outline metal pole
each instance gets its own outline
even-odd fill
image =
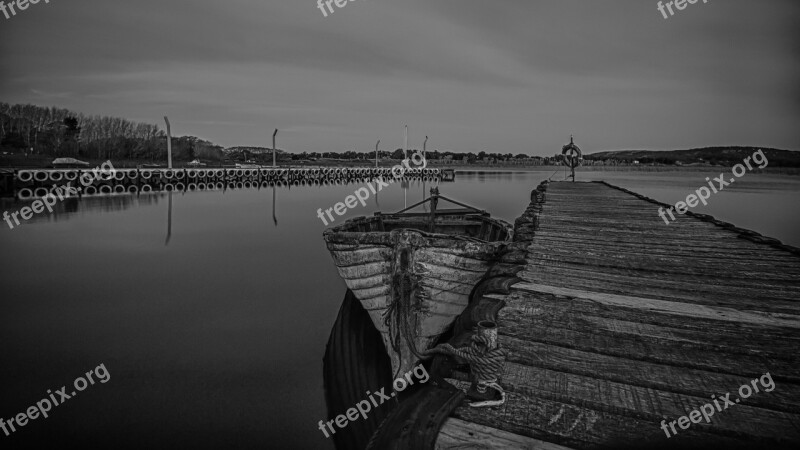
[[[167,116],[163,116],[166,123],[166,128],[168,140],[167,139],[168,155],[168,168],[172,170],[172,157],[171,134],[171,129],[169,120]]]
[[[378,152],[379,152],[378,148],[380,141],[379,139],[376,144],[375,157],[375,167],[378,168]]]
[[[408,131],[408,127],[406,124],[405,128],[404,139],[404,160],[407,159],[407,149]]]
[[[276,148],[275,141],[278,130],[276,128],[273,134],[273,168],[276,168]]]
[[[428,138],[428,136],[426,136],[425,139],[423,146],[423,160],[426,160],[426,146]]]

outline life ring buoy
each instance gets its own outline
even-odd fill
[[[570,143],[563,146],[562,151],[562,158],[564,165],[573,169],[577,167],[582,164],[582,153],[579,147],[574,144],[572,136],[571,135]]]

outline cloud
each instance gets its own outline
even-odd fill
[[[183,0],[157,1],[86,0],[81,2],[52,2],[46,7],[32,8],[0,25],[0,95],[5,101],[53,104],[93,114],[110,114],[158,122],[165,113],[186,133],[201,135],[225,145],[254,145],[266,138],[265,128],[282,127],[286,146],[314,151],[372,147],[381,136],[391,147],[404,123],[443,147],[473,151],[488,149],[514,153],[551,154],[571,132],[582,138],[586,148],[654,147],[659,148],[693,147],[723,142],[798,148],[800,141],[794,125],[800,117],[797,82],[800,69],[796,22],[800,15],[800,5],[786,0],[755,5],[741,0],[694,5],[665,21],[651,3],[631,0],[611,2],[506,0],[493,2],[471,0],[403,1],[378,0],[354,2],[324,18],[312,0],[285,2]]]

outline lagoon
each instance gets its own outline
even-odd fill
[[[0,417],[9,418],[102,363],[112,377],[106,384],[96,384],[55,409],[49,418],[32,421],[4,441],[11,445],[35,445],[55,438],[58,443],[134,449],[153,446],[198,447],[333,448],[316,426],[326,415],[322,385],[322,355],[345,290],[322,240],[323,225],[316,211],[342,201],[362,184],[183,193],[104,197],[70,201],[59,212],[0,232],[2,297],[0,319]],[[800,247],[800,176],[751,173],[695,210],[778,239]],[[441,194],[489,211],[495,216],[511,222],[528,206],[530,191],[546,178],[563,179],[563,172],[531,171],[459,172],[454,183],[439,183]],[[721,172],[618,172],[585,170],[577,173],[578,181],[603,180],[673,205],[705,184],[705,177]],[[396,183],[371,197],[365,208],[359,204],[336,221],[380,211],[395,211],[422,199],[432,183]],[[21,207],[4,202],[4,211]]]

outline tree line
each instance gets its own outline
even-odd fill
[[[27,104],[11,104],[0,102],[0,147],[18,153],[62,157],[135,160],[162,162],[167,159],[166,133],[156,125],[128,120],[123,118],[97,115],[91,116],[56,107],[43,107]],[[193,136],[184,136],[172,138],[173,158],[177,160],[201,159],[211,161],[219,161],[223,159],[222,147]]]

